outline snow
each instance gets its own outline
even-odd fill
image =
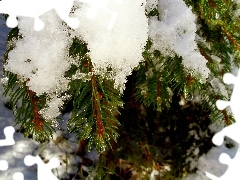
[[[148,37],[148,21],[145,15],[145,0],[131,1],[133,0],[123,0],[118,2],[114,1],[105,5],[109,5],[105,7],[103,3],[100,7],[96,7],[96,17],[90,18],[85,15],[89,13],[90,5],[88,4],[84,4],[74,12],[74,16],[80,19],[81,27],[76,30],[73,35],[82,37],[85,42],[87,42],[89,50],[90,50],[89,55],[93,64],[95,74],[105,74],[108,67],[112,68],[111,78],[115,80],[115,87],[120,88],[121,93],[124,89],[124,85],[126,81],[126,77],[131,74],[132,70],[143,60],[142,53]]]
[[[117,1],[113,4],[107,1],[95,4],[94,1],[90,4],[86,3],[81,4],[81,8],[77,8],[72,15],[78,18],[83,25],[75,31],[70,29],[65,25],[54,10],[50,11],[41,16],[41,18],[45,24],[45,28],[40,31],[35,31],[34,26],[34,19],[23,17],[19,18],[18,23],[19,31],[22,37],[21,39],[9,43],[15,44],[15,49],[9,52],[7,62],[4,66],[6,70],[19,75],[21,81],[26,83],[30,90],[34,91],[38,95],[47,94],[48,106],[40,111],[43,117],[50,119],[56,118],[60,113],[58,109],[63,105],[62,101],[67,97],[62,97],[62,93],[66,91],[69,80],[64,77],[64,73],[69,69],[71,64],[74,60],[68,56],[68,49],[72,36],[80,37],[87,42],[90,51],[89,55],[93,64],[93,70],[95,74],[104,75],[108,67],[113,69],[108,74],[111,78],[115,80],[115,87],[120,89],[120,93],[124,90],[127,76],[131,74],[132,70],[143,60],[142,53],[148,37],[148,21],[145,15],[145,0],[139,1],[123,0],[125,1]],[[97,12],[96,18],[91,9],[92,8]],[[89,19],[89,11],[93,13]],[[89,6],[94,4],[94,8]]]
[[[228,93],[225,86],[224,87],[223,83],[220,82],[219,78],[212,77],[210,81],[210,83],[216,94],[221,94],[228,99],[229,97]]]
[[[151,17],[149,20],[149,35],[153,42],[153,50],[159,50],[163,55],[174,57],[174,52],[179,56],[183,57],[183,63],[186,68],[191,71],[195,75],[200,73],[202,82],[205,82],[210,72],[206,65],[207,61],[197,50],[198,48],[195,39],[196,34],[195,33],[197,29],[195,22],[196,17],[192,12],[186,5],[183,0],[159,0],[158,7],[159,13],[159,21],[157,17]]]
[[[74,138],[74,134],[70,136],[67,134],[66,136],[66,119],[68,119],[70,115],[68,114],[65,115],[62,122],[60,122],[60,126],[63,131],[58,130],[56,134],[54,134],[54,141],[50,141],[48,145],[44,144],[40,144],[31,139],[25,138],[22,133],[18,132],[19,127],[15,125],[15,132],[12,131],[12,127],[10,127],[14,125],[14,118],[11,110],[7,109],[4,105],[4,103],[8,99],[3,98],[2,94],[3,90],[2,84],[0,82],[0,168],[0,178],[8,180],[13,179],[22,180],[20,179],[29,180],[33,180],[37,178],[38,165],[27,166],[24,162],[24,158],[28,155],[38,154],[44,157],[44,162],[53,158],[54,157],[58,158],[62,164],[57,169],[53,169],[56,175],[63,178],[68,178],[68,174],[73,174],[76,172],[78,163],[81,161],[81,157],[71,154],[71,153],[76,151],[76,139]],[[5,51],[5,41],[7,37],[8,29],[5,25],[4,21],[0,19],[0,62],[2,62]],[[64,139],[64,137],[70,139],[71,143],[70,142],[61,144],[61,142],[55,143],[57,139]],[[12,142],[7,146],[2,146],[2,142],[6,142],[6,138],[11,140],[12,133],[14,142]],[[0,63],[0,77],[2,77],[2,63]],[[69,165],[63,160],[68,160]],[[66,158],[66,152],[69,155]],[[67,167],[68,169],[68,173],[66,173]],[[45,180],[49,178],[45,176]]]
[[[240,8],[239,10],[240,4],[240,0],[233,0],[233,2],[237,4],[237,8],[235,10],[234,15],[237,19],[238,18],[240,17]]]
[[[155,9],[156,7],[157,9],[158,1],[159,0],[148,0],[146,6],[146,11],[149,12]]]
[[[46,24],[51,24],[51,26],[45,26],[44,30],[36,32],[33,28],[33,21],[28,18],[20,18],[19,24],[20,32],[24,38],[16,42],[16,48],[9,55],[9,60],[5,67],[8,70],[18,74],[22,77],[22,81],[27,81],[29,88],[38,94],[49,93],[48,105],[50,109],[43,109],[42,114],[48,118],[53,118],[60,114],[58,109],[62,104],[62,99],[56,98],[59,93],[66,91],[68,80],[64,77],[64,73],[70,66],[72,59],[67,56],[67,50],[70,43],[68,33],[72,36],[80,37],[88,43],[89,53],[94,66],[94,72],[97,74],[103,74],[108,67],[112,68],[112,77],[115,81],[115,86],[120,88],[123,91],[126,78],[137,65],[143,60],[141,54],[149,34],[154,44],[153,49],[158,49],[165,55],[174,56],[173,52],[175,52],[180,56],[182,56],[185,67],[192,70],[196,73],[202,74],[202,82],[208,77],[209,71],[206,65],[206,61],[196,49],[195,34],[196,30],[195,17],[191,10],[180,0],[160,0],[158,6],[160,13],[160,19],[153,17],[148,20],[145,15],[145,9],[146,1],[142,0],[138,1],[125,0],[121,1],[114,1],[106,7],[101,4],[91,9],[88,3],[81,4],[81,8],[76,10],[72,15],[79,18],[81,23],[81,27],[74,31],[67,28],[53,11],[50,11],[41,17]],[[62,164],[58,169],[58,173],[60,177],[69,178],[68,174],[76,172],[76,164],[81,163],[81,158],[74,155],[70,155],[76,148],[73,136],[66,133],[66,121],[69,115],[66,115],[60,125],[62,132],[59,129],[54,136],[54,140],[47,144],[39,144],[32,140],[23,137],[21,133],[17,132],[18,126],[15,127],[16,131],[13,137],[16,144],[9,146],[0,146],[0,162],[1,166],[0,177],[3,179],[24,179],[20,176],[24,175],[25,180],[36,179],[38,167],[35,165],[27,167],[24,163],[24,157],[30,154],[39,154],[47,161],[54,157],[58,158]],[[194,161],[193,166],[197,165],[198,169],[197,173],[188,176],[183,180],[198,179],[209,179],[203,174],[207,171],[219,176],[225,172],[227,167],[221,164],[218,159],[221,152],[225,152],[233,157],[236,152],[238,145],[230,149],[223,145],[212,148],[208,153],[201,156],[198,162],[194,159],[188,159]],[[0,139],[6,138],[3,132],[3,128],[14,125],[12,112],[3,105],[4,98],[0,98]],[[1,61],[5,50],[4,46],[7,32],[7,28],[1,24],[5,23],[0,20],[0,59]],[[98,159],[96,152],[92,151],[88,156],[94,160]],[[156,1],[148,0],[148,8],[153,8]],[[73,142],[64,143],[66,139],[73,139]],[[198,155],[198,148],[193,149],[194,154]],[[69,164],[64,163],[64,158],[67,158]],[[2,76],[2,67],[0,63],[0,75]],[[0,84],[0,94],[2,94],[3,88]],[[66,167],[71,165],[71,169]],[[64,171],[68,169],[67,173]]]
[[[44,108],[39,111],[40,114],[42,114],[44,119],[52,119],[56,117],[60,114],[59,109],[60,108],[62,107],[64,103],[62,98],[53,97],[53,98],[49,100],[46,102],[47,108]],[[58,126],[56,121],[56,126]]]
[[[56,140],[64,139],[63,133],[59,131],[54,135],[54,139],[48,144],[45,143],[41,144],[38,143],[33,140],[26,138],[24,138],[22,133],[16,132],[15,131],[14,136],[15,144],[10,146],[0,146],[0,177],[4,179],[9,180],[14,176],[18,177],[16,173],[22,173],[25,180],[31,180],[36,179],[39,167],[35,165],[30,166],[26,166],[24,159],[27,155],[37,154],[44,158],[44,162],[52,159],[53,157],[58,158],[61,164],[57,169],[53,169],[56,177],[57,175],[62,178],[68,178],[69,174],[73,174],[77,172],[78,163],[81,162],[81,158],[78,156],[73,154],[76,150],[76,139],[72,136],[68,138],[72,141],[71,142],[59,141]],[[12,125],[14,124],[11,110],[9,110],[3,106],[2,98],[0,100],[0,139],[5,139],[2,132],[5,127],[5,124]],[[69,117],[63,117],[65,119]],[[63,126],[65,122],[61,124]],[[49,178],[46,175],[45,178]],[[67,161],[68,164],[66,164],[66,159]],[[43,176],[46,174],[42,174]],[[17,127],[14,128],[17,129]]]
[[[153,42],[153,49],[158,49],[165,55],[174,56],[173,52],[182,57],[184,66],[193,74],[200,74],[202,82],[205,82],[210,70],[206,67],[206,61],[197,50],[197,45],[195,41],[196,31],[195,16],[183,1],[172,0],[168,1],[164,0],[141,0],[137,1],[127,0],[118,0],[112,1],[106,0],[98,1],[94,0],[90,1],[80,0],[80,2],[74,4],[74,9],[70,15],[75,18],[79,19],[81,23],[80,27],[74,30],[69,28],[62,20],[54,10],[49,11],[41,16],[41,20],[45,23],[45,28],[40,31],[35,31],[34,26],[34,19],[27,17],[21,17],[18,21],[18,25],[22,38],[8,43],[15,44],[15,48],[9,52],[7,62],[4,66],[6,70],[18,74],[21,81],[26,83],[30,90],[34,91],[38,95],[47,94],[47,98],[48,102],[46,107],[40,111],[41,115],[49,119],[55,119],[60,113],[58,109],[63,105],[62,101],[68,97],[62,95],[67,89],[69,80],[64,75],[74,61],[77,61],[68,56],[68,49],[70,45],[72,37],[77,37],[86,42],[89,50],[88,54],[93,64],[92,73],[113,79],[115,87],[122,93],[125,88],[126,79],[139,64],[143,60],[142,53],[149,36]],[[160,20],[155,17],[147,18],[145,14],[145,8],[151,10],[158,7],[160,14]],[[92,75],[79,72],[73,76],[74,79],[86,77]],[[6,82],[7,78],[2,80]],[[57,121],[53,122],[57,125]]]
[[[9,53],[9,58],[7,64],[3,67],[9,71],[19,75],[19,76],[23,82],[27,82],[27,86],[38,95],[45,93],[49,94],[48,95],[48,100],[49,108],[41,110],[41,112],[44,117],[48,117],[48,119],[53,119],[59,115],[60,115],[59,108],[62,104],[62,98],[55,98],[67,89],[68,80],[63,76],[66,71],[70,66],[71,58],[67,56],[68,53],[67,48],[69,44],[70,39],[68,37],[66,27],[62,24],[61,19],[53,12],[55,11],[51,11],[47,13],[41,18],[47,23],[52,25],[50,26],[45,26],[44,30],[40,31],[35,31],[32,26],[33,20],[29,18],[19,18],[19,26],[20,32],[23,38],[17,41],[16,41],[14,50]],[[50,16],[52,18],[47,18]]]
[[[225,173],[227,169],[227,165],[222,164],[219,162],[219,158],[220,154],[224,152],[228,154],[232,159],[236,153],[239,146],[237,145],[234,147],[230,149],[225,146],[225,144],[222,145],[217,147],[213,147],[207,154],[203,154],[199,159],[197,163],[197,167],[198,169],[196,173],[194,174],[189,175],[181,180],[190,180],[194,179],[204,180],[208,180],[210,179],[205,176],[205,171],[209,172],[217,176],[221,176]]]
[[[64,77],[64,72],[68,69],[70,65],[68,61],[69,59],[67,56],[67,47],[69,43],[68,37],[60,18],[53,12],[55,11],[51,11],[48,13],[41,17],[49,24],[52,26],[47,26],[41,31],[35,31],[32,27],[33,21],[29,18],[20,18],[19,23],[20,34],[24,37],[17,41],[14,50],[9,53],[9,58],[8,62],[5,66],[6,70],[7,70],[20,75],[22,77],[22,81],[27,81],[28,87],[39,95],[46,93],[52,93],[56,91],[57,88],[61,91],[66,90],[67,81]],[[57,28],[60,31],[56,31]],[[47,18],[50,16],[52,18]]]

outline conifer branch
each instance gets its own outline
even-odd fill
[[[230,32],[225,29],[227,28],[222,27],[223,30],[230,41],[232,42],[236,49],[240,51],[240,46],[236,39],[229,33]]]
[[[71,77],[75,75],[75,73],[79,71],[86,75],[87,78],[77,79],[73,80],[69,85],[69,93],[73,100],[73,108],[72,115],[68,123],[68,129],[72,132],[77,132],[77,138],[80,140],[88,140],[88,150],[91,150],[93,143],[97,151],[101,152],[105,151],[107,147],[111,147],[111,138],[115,141],[117,140],[118,134],[116,131],[119,124],[115,114],[120,112],[118,110],[122,105],[121,95],[118,89],[114,89],[114,85],[113,80],[95,75],[93,71],[93,66],[90,59],[87,54],[88,51],[85,43],[75,38],[71,47],[70,48],[70,54],[74,57],[79,59],[79,66],[72,65],[74,66],[67,74]]]
[[[27,87],[26,82],[22,82],[18,81],[17,77],[18,76],[10,72],[6,72],[8,79],[8,81],[6,85],[4,85],[5,89],[4,90],[4,94],[5,96],[9,95],[10,97],[10,103],[13,108],[13,110],[15,117],[15,124],[20,124],[20,129],[24,132],[24,136],[27,137],[31,137],[35,139],[37,141],[42,142],[48,140],[52,135],[55,130],[52,125],[51,120],[44,120],[41,116],[38,109],[42,109],[45,105],[45,96],[39,97],[36,96],[34,92],[30,90],[28,86]],[[19,104],[19,107],[17,107],[17,104]]]
[[[72,116],[68,123],[68,127],[71,132],[78,132],[77,136],[79,140],[89,140],[88,149],[91,149],[92,144],[94,144],[98,152],[104,152],[108,146],[112,147],[110,141],[112,139],[116,141],[119,134],[116,131],[119,124],[115,116],[116,111],[118,114],[118,108],[122,106],[121,97],[119,93],[114,87],[113,83],[109,80],[102,79],[94,75],[93,75],[90,81],[82,82],[78,79],[74,84],[78,86],[78,90],[73,90],[74,85],[71,82],[70,89],[74,91],[73,97],[74,101],[73,106]]]

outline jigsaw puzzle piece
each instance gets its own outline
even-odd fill
[[[44,23],[39,19],[39,16],[54,8],[54,4],[58,3],[54,0],[41,0],[43,1],[37,0],[3,0],[1,1],[0,2],[0,13],[8,14],[9,16],[7,19],[6,23],[8,27],[13,28],[17,26],[18,25],[17,18],[19,16],[27,17],[31,17],[35,19],[35,21],[34,26],[36,30],[40,30],[44,27]]]
[[[228,101],[221,100],[217,100],[216,103],[216,105],[219,110],[223,110],[224,109],[228,106],[230,106],[230,102]]]
[[[221,110],[225,109],[228,105],[231,109],[233,114],[236,121],[237,122],[233,124],[224,128],[224,129],[216,134],[213,138],[213,143],[217,145],[221,145],[222,144],[224,140],[224,136],[227,136],[232,139],[239,143],[240,143],[240,132],[239,134],[240,128],[240,108],[239,110],[240,96],[239,94],[240,90],[240,85],[239,81],[240,75],[240,69],[237,77],[230,73],[225,73],[223,79],[226,84],[234,84],[234,88],[232,93],[231,100],[229,101],[217,100],[216,105],[219,110]]]
[[[6,25],[10,28],[14,28],[18,25],[17,18],[17,17],[13,15],[9,15],[9,16],[6,21]]]
[[[214,135],[212,140],[214,144],[219,146],[223,143],[224,139],[225,135],[226,136],[234,140],[238,143],[240,144],[240,132],[239,134],[240,129],[240,125],[239,123],[235,123],[231,125],[226,127],[222,130]]]
[[[230,73],[226,73],[223,78],[224,83],[229,84],[234,84],[234,87],[230,101],[226,101],[218,100],[216,103],[217,108],[221,110],[225,109],[228,105],[231,109],[233,114],[236,121],[236,123],[226,127],[221,131],[214,135],[213,140],[212,138],[213,143],[217,145],[221,145],[224,141],[224,137],[226,136],[230,138],[240,144],[240,111],[239,107],[240,99],[240,68],[237,76],[234,76],[234,75]],[[213,180],[227,180],[231,179],[235,180],[239,179],[240,175],[239,167],[240,163],[240,155],[239,146],[237,152],[233,159],[229,158],[231,157],[225,153],[222,153],[219,158],[219,160],[222,164],[226,164],[228,165],[228,169],[223,176],[219,177],[217,177],[207,172],[205,172],[207,177],[208,177]]]
[[[3,171],[7,170],[8,168],[8,162],[5,160],[0,160],[0,170]]]
[[[72,6],[73,8],[73,4],[74,0],[58,0],[57,5],[56,3],[55,9],[57,13],[62,20],[68,24],[68,26],[72,28],[72,29],[76,29],[79,25],[79,19],[72,17],[69,16],[69,15],[71,11]]]
[[[18,25],[17,16],[30,17],[34,18],[34,26],[35,30],[39,31],[39,30],[43,29],[44,25],[43,21],[40,20],[39,17],[48,11],[55,9],[61,19],[67,23],[70,27],[76,29],[79,25],[79,21],[77,18],[73,18],[69,17],[70,12],[73,5],[74,0],[3,0],[1,1],[0,2],[0,13],[8,14],[9,16],[7,19],[6,23],[8,27],[13,28],[17,26]]]
[[[230,73],[225,73],[227,74],[224,74],[223,78],[223,82],[226,84],[235,84],[237,80],[237,79],[234,75]]]
[[[8,126],[4,128],[4,132],[5,138],[6,139],[0,140],[0,146],[7,146],[14,145],[15,143],[14,139],[13,138],[13,137],[15,130],[12,126]]]
[[[106,0],[79,0],[77,1],[87,4],[91,5],[86,15],[89,19],[93,19],[97,17],[97,12],[98,10],[102,10],[108,13],[109,13],[110,17],[109,23],[107,29],[107,30],[111,30],[117,18],[117,14],[113,9],[112,11],[112,7],[116,7],[112,4],[116,3],[120,6],[122,4],[122,0],[112,0],[114,1]]]
[[[13,180],[24,180],[24,176],[21,172],[17,172],[13,174]]]
[[[207,177],[208,177],[213,180],[230,180],[228,179],[234,180],[238,180],[240,176],[239,166],[240,164],[240,152],[238,147],[237,153],[233,159],[229,158],[231,157],[225,153],[222,153],[219,158],[219,161],[223,164],[224,164],[228,165],[228,169],[221,177],[217,177],[211,174],[212,173],[205,172]]]
[[[51,170],[54,168],[57,168],[60,164],[59,160],[56,158],[52,158],[46,165],[38,155],[34,157],[35,156],[27,155],[24,159],[24,163],[28,166],[32,166],[33,164],[37,164],[38,166],[38,180],[45,180],[46,178],[49,179],[54,180],[58,180],[58,178],[53,174]]]

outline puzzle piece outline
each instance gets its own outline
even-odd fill
[[[234,116],[236,122],[235,123],[231,125],[226,127],[219,132],[215,134],[212,140],[214,144],[218,145],[219,146],[223,143],[225,135],[233,140],[235,140],[239,145],[240,143],[240,134],[238,133],[240,129],[240,112],[238,107],[240,107],[238,105],[240,101],[240,94],[239,96],[240,88],[240,68],[238,71],[238,75],[236,76],[230,73],[226,73],[223,77],[223,79],[224,83],[229,84],[234,84],[234,88],[231,97],[230,101],[217,100],[216,105],[219,110],[222,110],[229,106],[231,109]],[[238,169],[236,168],[239,166],[240,162],[240,147],[238,147],[237,153],[233,159],[231,159],[229,155],[225,153],[222,153],[219,158],[220,163],[229,165],[227,170],[221,177],[217,177],[211,173],[205,172],[206,176],[212,179],[213,180],[226,180],[231,179],[234,177],[240,177],[240,173]]]
[[[24,161],[25,165],[30,166],[34,165],[32,164],[37,164],[38,166],[38,180],[45,180],[46,177],[51,179],[54,180],[58,180],[58,179],[51,171],[51,169],[56,168],[61,164],[57,158],[52,158],[46,165],[38,155],[35,157],[30,155],[26,155],[24,159]],[[15,131],[14,127],[10,126],[8,126],[4,128],[4,132],[5,138],[6,139],[0,140],[0,147],[3,146],[10,146],[15,144],[15,141],[13,137]],[[8,162],[5,160],[0,160],[0,171],[5,171],[9,169]],[[24,179],[24,175],[20,172],[15,172],[12,177],[13,177],[13,180],[22,180]]]
[[[37,154],[37,156],[27,155],[26,157],[25,155],[24,161],[25,165],[30,166],[31,166],[35,164],[39,165],[38,166],[37,171],[38,180],[45,180],[45,178],[47,178],[53,180],[58,180],[58,178],[52,173],[51,169],[57,168],[60,164],[60,161],[56,158],[54,157],[50,159],[48,163],[45,164],[42,160]]]
[[[109,13],[110,15],[111,13],[111,19],[110,17],[109,23],[107,29],[108,31],[112,29],[114,23],[117,18],[117,13],[113,11],[109,10],[107,6],[108,6],[110,0],[79,0],[80,2],[88,4],[91,6],[87,13],[87,17],[90,19],[94,19],[96,16],[98,10],[103,10]],[[122,0],[113,0],[120,5],[122,4]]]
[[[53,9],[54,9],[62,20],[67,23],[70,28],[76,29],[79,25],[79,21],[77,18],[69,17],[74,0],[4,0],[0,1],[0,13],[7,14],[10,16],[7,19],[6,23],[8,27],[13,28],[17,26],[18,24],[17,17],[31,17],[35,19],[34,24],[34,29],[38,31],[43,29],[44,28],[44,24],[42,20],[39,17],[49,11]]]
[[[15,144],[15,140],[14,140],[13,136],[15,132],[15,131],[14,127],[10,126],[6,126],[3,131],[5,136],[5,139],[1,140],[0,141],[0,146],[10,146]],[[8,167],[8,162],[5,160],[0,160],[0,169],[1,171],[5,171],[8,170],[9,166]],[[15,172],[13,175],[13,180],[23,180],[24,178],[23,179],[23,174],[20,172]]]
[[[14,145],[15,143],[15,141],[13,137],[15,132],[15,131],[14,127],[10,126],[6,126],[4,129],[4,131],[5,139],[1,139],[0,142],[0,146],[7,146]]]
[[[2,0],[0,3],[0,13],[7,14],[9,15],[6,22],[7,26],[11,28],[15,28],[18,24],[17,17],[29,17],[34,18],[34,27],[36,31],[41,31],[44,27],[44,22],[40,18],[40,16],[51,10],[55,10],[60,18],[65,22],[73,29],[77,29],[80,23],[79,19],[69,16],[70,13],[73,6],[74,0]],[[77,0],[77,1],[88,4],[91,6],[87,14],[90,19],[96,17],[97,11],[99,9],[105,10],[112,15],[110,19],[109,24],[107,28],[109,30],[111,29],[118,15],[107,8],[107,6],[110,0]],[[122,3],[122,0],[115,0],[119,5]]]

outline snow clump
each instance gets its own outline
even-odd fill
[[[75,32],[75,36],[82,37],[85,42],[87,42],[90,51],[89,54],[94,67],[94,74],[104,75],[108,68],[112,68],[111,78],[115,80],[115,87],[119,87],[121,92],[124,90],[124,85],[126,82],[126,77],[131,74],[132,70],[138,65],[140,61],[143,61],[142,53],[148,37],[148,20],[145,13],[146,0],[140,0],[136,1],[128,0],[124,0],[120,1],[113,1],[106,3],[107,7],[99,6],[96,10],[96,17],[89,16],[89,11],[91,10],[91,6],[86,3],[82,4],[79,8],[74,11],[74,16],[80,19],[81,25]]]
[[[14,41],[15,47],[8,55],[8,60],[4,67],[6,70],[18,75],[28,88],[38,95],[47,94],[48,104],[49,110],[45,108],[41,112],[44,117],[52,118],[60,113],[56,110],[63,105],[62,93],[67,91],[67,86],[70,80],[64,77],[65,72],[69,69],[74,60],[68,56],[68,52],[71,42],[71,37],[76,37],[86,42],[89,50],[88,54],[93,65],[92,74],[104,76],[113,79],[115,83],[115,88],[119,88],[121,94],[125,88],[126,78],[143,60],[142,54],[149,36],[153,41],[153,49],[158,49],[165,55],[174,56],[174,52],[183,57],[183,63],[187,69],[191,70],[197,74],[200,73],[203,77],[203,81],[207,78],[210,71],[206,66],[206,61],[196,49],[195,34],[196,31],[195,16],[182,0],[140,0],[136,1],[128,0],[120,0],[108,1],[110,0],[88,1],[82,0],[75,5],[70,15],[79,19],[81,23],[78,29],[74,30],[67,27],[53,10],[41,16],[41,18],[46,25],[44,29],[40,31],[34,31],[34,20],[30,18],[19,18],[19,32],[21,36],[17,41]],[[147,18],[145,13],[154,9],[158,8],[160,20],[155,17]],[[82,72],[79,72],[81,76],[82,79]]]
[[[46,26],[42,31],[35,31],[33,28],[33,19],[27,18],[20,18],[18,28],[22,38],[17,41],[14,50],[10,51],[8,55],[8,59],[7,63],[4,67],[6,70],[19,75],[22,79],[22,80],[26,82],[29,89],[33,91],[38,95],[45,93],[49,94],[55,92],[57,88],[63,91],[66,90],[68,81],[64,78],[64,74],[66,70],[70,67],[69,57],[67,57],[70,38],[69,38],[60,18],[52,11],[48,12],[50,13],[44,15],[42,19],[51,25]]]
[[[187,7],[184,1],[180,0],[159,0],[158,6],[159,16],[159,20],[156,16],[149,18],[149,36],[153,42],[153,50],[159,50],[163,55],[174,57],[175,53],[183,58],[183,64],[187,69],[191,70],[195,74],[202,74],[202,81],[205,82],[210,72],[206,65],[207,61],[197,50],[198,48],[195,39],[196,34],[195,33],[197,29],[195,22],[196,16],[192,13],[191,8]]]
[[[15,43],[15,48],[9,52],[8,56],[8,60],[4,67],[6,70],[18,75],[22,82],[26,83],[29,89],[30,90],[36,93],[36,95],[48,94],[48,99],[56,99],[56,97],[61,96],[61,93],[66,91],[69,80],[64,77],[64,73],[69,69],[71,60],[68,56],[68,48],[71,39],[69,38],[66,26],[62,24],[62,21],[53,10],[42,16],[43,21],[45,21],[47,25],[43,30],[39,31],[35,31],[33,28],[34,21],[30,18],[19,18],[19,25],[18,25],[20,37]],[[49,106],[48,110],[44,109],[39,113],[42,113],[43,117],[48,117],[48,119],[55,118],[60,114],[59,109],[63,104],[61,98],[60,98]]]

